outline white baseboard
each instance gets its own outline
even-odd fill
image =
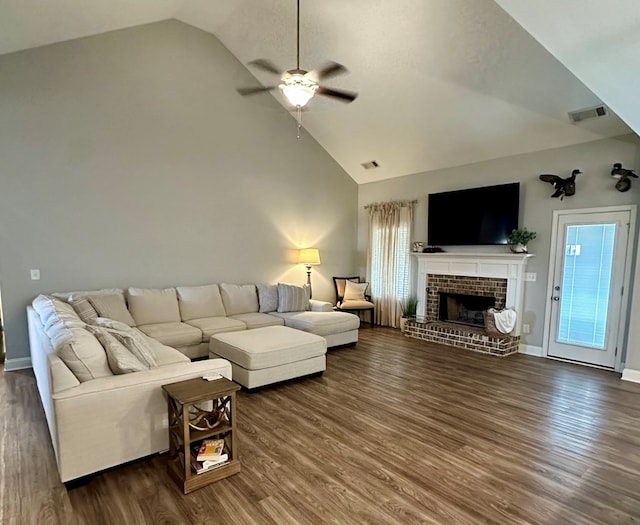
[[[624,380],[637,383],[640,383],[640,371],[627,368],[625,368],[622,373],[622,375],[621,379]]]
[[[520,344],[519,347],[519,352],[524,354],[539,357],[543,357],[543,348],[539,346]]]
[[[31,361],[31,357],[22,357],[24,358],[5,359],[4,367],[5,371],[12,371],[30,368],[32,367]]]

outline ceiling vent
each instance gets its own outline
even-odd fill
[[[364,169],[368,170],[377,168],[379,167],[379,163],[377,161],[373,160],[371,161],[360,164],[362,165]]]
[[[568,113],[570,120],[574,123],[580,122],[589,119],[602,117],[610,115],[607,109],[604,105],[600,105],[594,107],[581,109]]]

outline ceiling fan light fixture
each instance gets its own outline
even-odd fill
[[[318,87],[317,83],[302,74],[295,73],[283,78],[279,87],[291,105],[298,107],[304,107],[314,95]]]

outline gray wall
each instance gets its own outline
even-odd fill
[[[523,336],[523,343],[542,347],[550,248],[552,213],[555,209],[583,208],[637,203],[640,195],[640,181],[634,181],[630,191],[622,193],[614,189],[615,180],[609,176],[613,162],[620,162],[626,167],[640,167],[640,139],[635,135],[627,135],[612,139],[600,140],[584,144],[509,157],[452,168],[423,173],[359,186],[358,225],[358,260],[360,271],[364,272],[367,243],[367,216],[363,206],[372,202],[400,199],[417,199],[413,240],[427,241],[427,193],[520,181],[521,185],[520,208],[520,225],[538,233],[537,238],[529,244],[529,252],[536,254],[527,264],[527,272],[537,272],[537,282],[526,282],[524,322],[531,325],[531,334]],[[537,179],[540,173],[550,173],[567,177],[573,168],[579,168],[585,173],[578,176],[576,195],[561,200],[549,198],[553,191],[552,186]],[[480,247],[481,251],[505,251],[506,247]],[[471,251],[468,247],[455,249],[446,247],[448,251]]]
[[[156,287],[217,282],[305,282],[305,268],[295,264],[296,247],[319,247],[323,264],[313,270],[314,298],[334,299],[331,276],[355,270],[357,185],[307,133],[296,141],[294,119],[269,95],[242,99],[234,89],[255,82],[246,69],[211,35],[176,21],[167,21],[2,56],[0,60],[0,271],[8,360],[28,356],[25,308],[38,293],[128,285]],[[41,281],[30,281],[29,268],[41,269]]]

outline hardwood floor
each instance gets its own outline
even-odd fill
[[[316,524],[325,523],[342,524],[623,524],[640,522],[640,385],[621,381],[618,374],[521,355],[504,358],[485,356],[405,338],[396,329],[362,329],[358,346],[329,351],[325,376],[284,383],[250,394],[239,392],[238,414],[241,473],[184,496],[166,474],[163,454],[104,472],[68,490],[59,482],[49,436],[31,371],[3,373],[0,379],[0,524]]]

